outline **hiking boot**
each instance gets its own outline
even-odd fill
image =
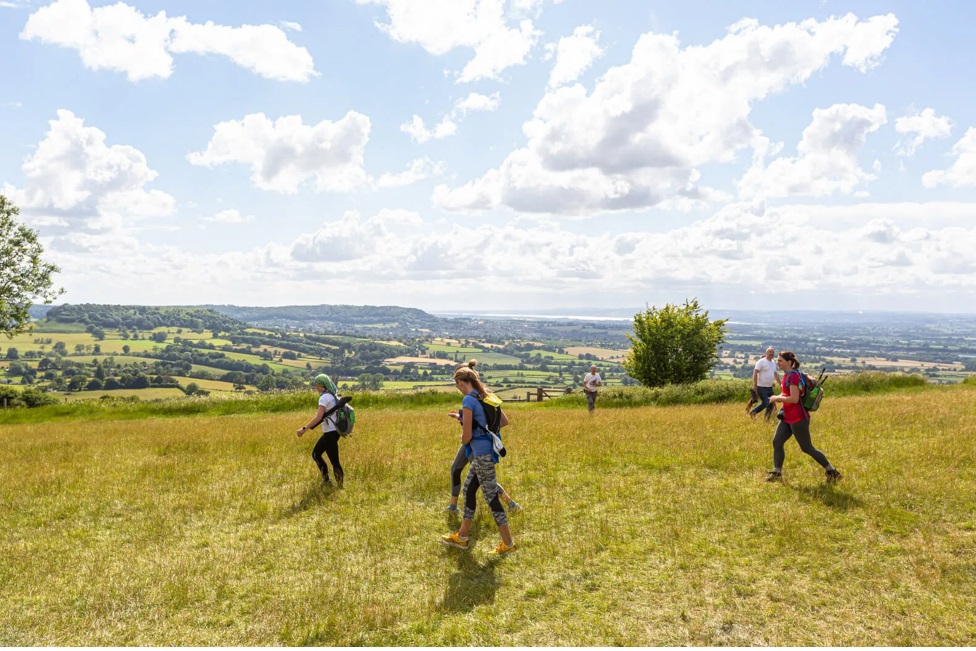
[[[508,508],[509,512],[513,514],[521,512],[523,510],[522,506],[513,500],[508,503]]]
[[[494,555],[499,556],[504,556],[509,555],[517,551],[517,546],[513,540],[513,545],[509,546],[502,541],[495,549],[493,552]]]
[[[328,476],[324,476],[322,480],[322,486],[325,487],[329,487],[329,488],[333,487],[333,484],[331,480]]]
[[[344,487],[344,475],[336,475],[336,483],[338,488],[341,489]]]
[[[842,477],[841,473],[835,469],[831,469],[826,471],[826,479],[827,483],[834,483],[840,480]]]
[[[465,550],[469,548],[470,539],[466,539],[462,540],[459,536],[457,532],[455,532],[448,535],[441,535],[441,543],[448,546],[453,546]]]
[[[777,482],[782,480],[782,471],[772,470],[767,473],[766,482]]]

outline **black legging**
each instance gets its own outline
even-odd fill
[[[773,459],[774,468],[781,469],[785,459],[785,452],[784,445],[791,437],[795,437],[802,451],[812,457],[817,463],[826,468],[830,465],[825,455],[812,445],[809,426],[811,420],[805,419],[789,425],[784,421],[780,421],[772,441],[774,450]]]
[[[324,432],[314,447],[312,453],[312,457],[326,481],[329,477],[328,468],[322,457],[324,451],[332,465],[337,482],[342,483],[344,476],[343,471],[339,459],[339,452],[338,448],[339,434],[335,430]]]

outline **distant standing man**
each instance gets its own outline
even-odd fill
[[[776,362],[774,360],[776,354],[773,346],[766,349],[764,357],[760,358],[755,366],[752,378],[754,391],[760,399],[760,404],[756,405],[750,412],[750,416],[754,420],[760,411],[765,410],[765,418],[769,421],[773,407],[770,399],[774,393],[773,389],[774,383],[778,385],[780,381]]]
[[[591,365],[589,374],[584,376],[583,387],[587,400],[589,412],[593,412],[595,408],[595,402],[597,397],[598,389],[602,384],[602,378],[597,372],[597,365]]]

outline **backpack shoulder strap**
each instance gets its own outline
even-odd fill
[[[318,426],[318,425],[351,401],[351,397],[343,397],[337,399],[336,405],[330,409],[326,411],[322,418],[307,429],[313,429]],[[335,394],[328,393],[336,398]]]
[[[794,373],[798,376],[801,395],[805,392],[806,388],[806,383],[804,377],[802,373],[796,369],[790,369],[786,374]]]
[[[479,398],[478,401],[482,407],[486,422],[485,426],[481,425],[477,420],[473,418],[472,427],[473,433],[476,429],[483,432],[482,437],[490,439],[491,437],[491,431],[487,425],[488,418],[487,411],[488,406],[494,408],[494,407],[485,403],[485,401]]]

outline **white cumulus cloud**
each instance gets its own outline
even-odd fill
[[[542,3],[519,0],[508,6],[505,0],[427,0],[420,2],[413,0],[356,0],[358,4],[377,4],[385,7],[389,21],[376,26],[397,42],[417,44],[433,55],[442,55],[457,48],[469,48],[475,53],[458,75],[457,82],[469,82],[481,79],[498,79],[499,74],[509,67],[524,64],[540,35],[530,19],[520,18],[519,14],[534,8]]]
[[[802,138],[797,147],[797,156],[778,158],[766,165],[760,159],[739,181],[740,192],[745,197],[780,197],[797,195],[824,196],[835,193],[850,194],[863,184],[877,177],[860,167],[858,157],[869,133],[876,131],[887,122],[885,106],[878,104],[871,108],[854,104],[836,104],[828,108],[814,110],[811,124],[804,130]]]
[[[259,75],[276,80],[305,82],[317,75],[312,58],[306,49],[291,42],[279,27],[270,25],[245,25],[238,27],[217,25],[209,21],[203,24],[190,23],[185,17],[168,17],[163,10],[150,17],[122,2],[93,9],[86,0],[57,0],[31,14],[20,35],[22,39],[39,41],[77,50],[85,66],[93,70],[107,69],[125,73],[131,81],[153,78],[167,78],[172,74],[173,62],[172,53],[218,54]]]
[[[460,113],[465,114],[476,111],[486,111],[490,112],[498,109],[500,104],[500,98],[497,92],[488,95],[472,92],[467,96],[457,101],[454,107],[454,114]]]
[[[291,245],[291,255],[295,260],[306,261],[361,261],[364,257],[374,265],[381,265],[384,258],[389,258],[396,245],[396,239],[386,228],[387,220],[374,217],[363,220],[357,211],[348,211],[340,219],[323,223],[316,232],[301,236]]]
[[[304,125],[301,115],[285,116],[272,121],[262,113],[248,115],[241,119],[218,123],[205,151],[188,154],[187,158],[191,164],[211,167],[231,163],[250,165],[252,172],[251,180],[257,188],[295,194],[303,183],[313,182],[316,191],[349,192],[368,181],[364,166],[364,149],[368,140],[371,126],[369,117],[350,110],[344,117],[337,121],[324,120],[314,125]]]
[[[433,176],[443,174],[445,166],[441,163],[435,163],[426,158],[424,159],[416,159],[410,163],[405,171],[398,173],[389,173],[383,174],[374,181],[376,187],[382,189],[404,187]]]
[[[940,185],[963,186],[969,186],[976,185],[976,128],[970,127],[962,138],[952,147],[952,152],[956,155],[956,159],[947,170],[934,170],[923,174],[923,185],[928,188],[933,188]]]
[[[895,150],[898,155],[909,157],[913,156],[918,148],[927,140],[938,138],[944,138],[949,136],[952,128],[952,122],[948,117],[938,116],[932,108],[926,108],[918,114],[896,118],[894,122],[896,132],[904,136],[898,143]]]
[[[85,126],[84,121],[69,110],[57,110],[57,119],[49,121],[50,128],[22,167],[25,179],[22,188],[5,188],[29,212],[71,220],[98,220],[101,228],[107,220],[125,224],[133,219],[171,215],[176,209],[175,199],[166,192],[144,188],[158,176],[148,165],[146,157],[139,150],[127,145],[107,145],[105,133],[96,127]]]
[[[548,85],[550,89],[576,80],[584,72],[589,69],[595,60],[604,54],[604,49],[598,44],[600,33],[592,26],[578,26],[571,36],[561,38],[557,44],[547,45],[548,56],[556,58],[549,78]]]
[[[497,110],[500,105],[500,98],[498,92],[488,95],[472,92],[468,96],[456,101],[451,111],[441,119],[433,129],[428,129],[423,119],[417,115],[413,115],[411,120],[401,125],[400,130],[408,134],[415,143],[422,144],[433,139],[437,140],[456,135],[459,121],[470,113],[478,111],[489,112]]]
[[[417,115],[413,115],[410,121],[401,125],[400,130],[408,134],[413,141],[419,144],[425,143],[433,139],[442,139],[456,134],[457,130],[457,126],[450,116],[443,117],[433,129],[429,129],[422,118]]]
[[[437,186],[433,196],[436,205],[447,210],[477,210],[502,205],[521,211],[583,216],[598,211],[646,208],[675,197],[709,194],[696,181],[698,165],[733,162],[739,149],[761,146],[766,140],[748,120],[754,103],[804,81],[840,54],[842,63],[864,71],[879,63],[897,30],[897,19],[891,14],[860,20],[854,15],[767,27],[749,19],[733,25],[725,37],[703,46],[682,47],[676,36],[647,33],[640,37],[627,64],[611,68],[598,80],[590,93],[579,83],[550,89],[537,106],[530,121],[523,125],[527,146],[512,152],[499,168],[459,187]]]

